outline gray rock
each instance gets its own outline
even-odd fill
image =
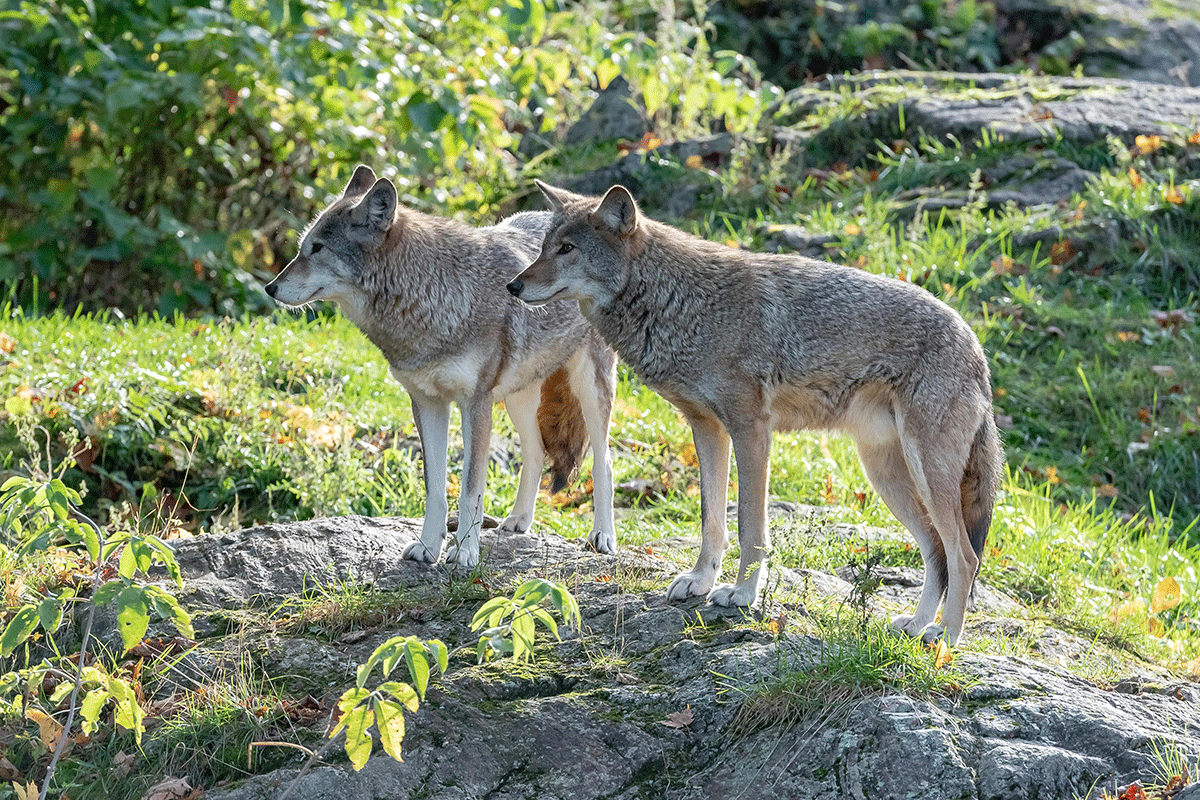
[[[745,706],[758,725],[737,721],[745,700],[785,675],[820,671],[826,644],[808,635],[774,635],[744,622],[747,612],[710,607],[700,599],[668,604],[661,593],[678,567],[656,555],[626,549],[614,556],[584,554],[575,543],[553,536],[484,531],[486,563],[483,579],[500,588],[534,573],[569,582],[584,615],[581,632],[569,632],[532,667],[474,666],[473,637],[466,625],[475,607],[404,618],[346,646],[272,634],[243,641],[273,674],[311,672],[324,678],[329,698],[353,681],[354,669],[382,639],[397,634],[441,637],[454,651],[448,673],[432,682],[426,701],[408,720],[402,764],[378,751],[358,773],[336,759],[301,778],[292,796],[301,800],[376,798],[794,798],[1069,798],[1154,777],[1154,750],[1168,746],[1200,754],[1200,708],[1195,684],[1139,675],[1136,694],[1120,693],[1073,675],[1060,665],[1080,657],[1070,635],[1046,631],[1040,657],[960,652],[957,667],[973,680],[958,699],[890,694],[811,702],[783,723],[770,721],[770,705]],[[193,588],[189,602],[227,608],[253,596],[280,598],[303,589],[303,574],[361,576],[397,587],[426,587],[450,579],[444,569],[397,562],[392,557],[417,535],[417,521],[349,517],[261,528],[178,544],[180,563]],[[805,613],[789,591],[844,595],[850,585],[830,574],[777,569],[789,592],[777,592],[752,617]],[[206,793],[210,800],[276,799],[297,773],[293,767]],[[971,616],[968,636],[994,630],[1017,636],[1025,623],[994,617],[999,606]],[[813,536],[849,536],[851,526],[831,526],[798,506],[776,525],[815,525]],[[916,570],[892,569],[889,583],[903,603],[914,599]],[[626,588],[635,582],[653,587],[645,591]]]
[[[640,100],[635,97],[629,83],[621,75],[610,82],[584,114],[570,126],[565,137],[565,144],[569,146],[600,143],[616,140],[638,142],[649,129],[645,111]]]

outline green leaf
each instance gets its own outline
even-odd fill
[[[448,649],[444,643],[437,639],[431,639],[427,643],[433,655],[441,673],[444,675],[448,666]]]
[[[91,601],[99,605],[104,605],[114,600],[126,586],[131,585],[124,581],[112,580],[101,585],[95,592]]]
[[[115,721],[118,725],[134,732],[139,746],[141,742],[141,736],[144,731],[143,718],[143,712],[139,704],[135,693],[129,683],[119,678],[110,676],[108,682],[108,689],[110,694],[117,702]]]
[[[485,625],[494,626],[498,623],[499,617],[494,621],[490,619],[493,614],[498,614],[503,615],[505,610],[510,608],[511,604],[511,600],[504,597],[497,597],[488,601],[478,610],[473,618],[471,625],[471,631],[477,630]]]
[[[402,762],[401,745],[405,732],[405,725],[403,711],[403,707],[398,704],[377,697],[374,701],[374,708],[377,728],[384,751],[397,761]]]
[[[367,705],[359,705],[348,711],[342,721],[346,728],[345,751],[355,771],[361,770],[367,764],[373,745],[373,740],[369,730],[375,721],[375,714]]]
[[[104,706],[110,695],[107,686],[91,690],[85,696],[80,705],[80,711],[83,721],[83,732],[90,735],[98,729],[99,718]],[[70,686],[64,682],[63,686]]]
[[[542,623],[557,639],[562,640],[558,633],[558,629],[557,624],[547,610],[539,607],[530,611],[536,620]]]
[[[149,604],[146,590],[139,586],[126,585],[117,596],[117,611],[119,630],[124,648],[126,652],[139,643],[143,638],[149,625]]]
[[[0,656],[7,657],[32,634],[38,625],[39,617],[38,608],[28,603],[18,610],[0,637]]]
[[[169,544],[156,536],[147,536],[144,541],[157,553],[159,562],[164,565],[172,579],[181,589],[184,585],[180,570],[173,551]]]
[[[329,735],[332,737],[346,727],[349,713],[370,697],[370,692],[362,688],[356,688],[345,691],[339,699],[337,705],[341,715],[337,723]]]
[[[419,707],[419,699],[416,692],[412,686],[406,683],[394,681],[389,681],[380,685],[379,692],[389,694],[401,703],[411,711],[416,712]]]
[[[533,643],[535,632],[535,622],[533,616],[527,613],[516,615],[512,622],[512,629],[513,655],[516,660],[529,660],[532,656]]]
[[[38,617],[40,625],[47,634],[52,634],[61,622],[63,615],[63,600],[59,597],[45,597],[38,606]]]
[[[416,685],[416,691],[420,698],[424,699],[430,671],[428,656],[428,652],[425,645],[415,638],[405,643],[404,656],[410,675]]]
[[[175,597],[156,586],[148,586],[147,590],[153,602],[156,612],[162,616],[172,620],[180,634],[190,639],[194,637],[194,631],[189,613],[183,608]]]

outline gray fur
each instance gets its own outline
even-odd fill
[[[422,540],[404,555],[429,562],[438,559],[446,533],[445,442],[450,401],[462,408],[465,449],[459,532],[447,558],[469,568],[477,563],[492,403],[504,399],[518,431],[525,461],[517,503],[505,526],[524,529],[531,521],[544,449],[535,420],[541,383],[559,368],[595,377],[576,388],[598,395],[583,405],[596,408],[588,426],[599,471],[611,470],[606,438],[613,400],[615,355],[601,343],[573,302],[558,302],[534,310],[505,293],[504,284],[534,258],[553,215],[528,211],[489,227],[474,228],[452,219],[430,216],[399,206],[395,186],[359,165],[343,193],[303,232],[297,257],[266,287],[281,305],[298,306],[321,300],[333,300],[382,352],[393,374],[409,392],[425,451],[427,510]],[[610,476],[595,476],[597,527],[588,541],[606,553],[615,549]],[[568,473],[574,465],[555,465]]]
[[[855,439],[869,479],[919,543],[926,562],[926,589],[915,617],[899,617],[894,624],[907,632],[956,641],[991,516],[1002,456],[992,414],[989,370],[978,340],[959,314],[918,286],[803,257],[751,253],[694,237],[641,216],[629,191],[617,185],[600,201],[539,184],[556,211],[539,258],[510,285],[510,290],[532,303],[576,298],[588,320],[647,384],[676,405],[691,423],[701,464],[704,517],[701,553],[695,569],[678,577],[667,593],[671,600],[703,593],[722,605],[749,605],[758,594],[769,544],[764,510],[771,430],[839,429]],[[731,444],[739,466],[739,532],[741,563],[736,584],[713,587],[725,539],[724,504]],[[945,630],[932,622],[943,595]]]

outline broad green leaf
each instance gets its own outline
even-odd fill
[[[330,737],[334,736],[347,725],[348,714],[366,700],[370,696],[370,692],[360,687],[348,690],[339,698],[337,705],[341,715],[338,721],[330,733]]]
[[[98,728],[99,718],[105,704],[109,697],[107,686],[93,689],[86,694],[80,705],[80,711],[83,721],[83,733],[88,734],[94,733]]]
[[[139,746],[141,742],[141,736],[144,731],[143,718],[143,712],[137,700],[136,694],[127,682],[119,678],[110,676],[108,680],[108,691],[117,702],[115,720],[118,725],[134,732]]]
[[[194,638],[194,631],[189,613],[183,608],[175,597],[156,586],[148,586],[147,591],[152,599],[155,610],[162,616],[172,620],[180,634],[188,638]]]
[[[146,590],[139,586],[129,585],[120,591],[117,597],[117,611],[119,630],[124,648],[126,652],[141,642],[149,626],[149,605]]]
[[[437,639],[432,639],[427,642],[441,673],[444,675],[448,667],[448,649],[444,643]]]
[[[510,606],[511,602],[508,598],[502,597],[497,597],[488,601],[478,610],[473,618],[471,625],[471,630],[474,631],[486,625],[490,627],[495,625],[497,621],[491,621],[492,614],[499,612],[503,615],[504,610]]]
[[[513,653],[514,658],[519,660],[532,658],[533,641],[535,633],[535,622],[533,616],[524,613],[516,616],[512,622],[512,631]]]
[[[52,634],[57,628],[63,618],[63,600],[59,597],[46,597],[38,604],[38,617],[40,625],[47,634]]]
[[[380,685],[379,692],[389,694],[401,703],[411,711],[416,712],[419,707],[419,699],[415,690],[412,686],[406,683],[395,681],[388,681]]]
[[[417,693],[421,699],[424,699],[430,671],[428,657],[428,652],[424,644],[414,639],[405,643],[404,656],[410,675],[416,685]]]
[[[557,639],[561,640],[558,631],[557,623],[546,609],[540,607],[531,610],[531,613],[537,621],[541,622]]]
[[[374,708],[377,728],[384,751],[397,761],[403,762],[401,754],[401,745],[405,732],[405,727],[403,707],[398,704],[377,697],[374,701]]]
[[[173,551],[169,544],[156,536],[148,536],[144,541],[157,552],[159,561],[164,565],[172,579],[179,587],[183,588],[183,579]]]
[[[28,604],[23,606],[18,611],[0,636],[0,656],[7,657],[31,635],[38,625],[39,616],[37,607]]]
[[[104,605],[114,600],[126,586],[131,585],[124,581],[113,580],[103,584],[95,591],[92,601],[98,605]]]
[[[349,711],[342,720],[346,728],[345,751],[355,771],[361,770],[367,764],[373,745],[373,740],[369,729],[375,721],[375,714],[366,704],[357,706]]]

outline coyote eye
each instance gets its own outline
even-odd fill
[[[560,247],[557,252],[558,255],[565,255],[575,249],[575,245],[568,242],[564,242]]]
[[[323,244],[320,242],[315,242],[312,246],[311,250],[311,254],[314,255],[318,253],[323,247]]]

